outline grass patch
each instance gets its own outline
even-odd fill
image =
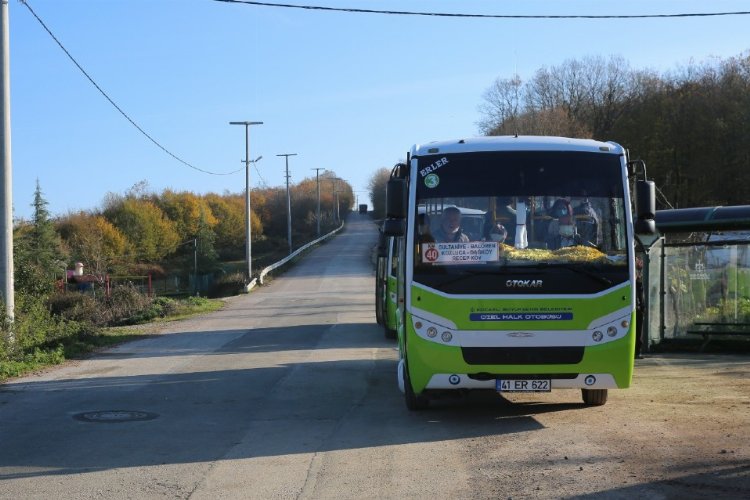
[[[224,301],[217,299],[211,299],[203,297],[188,297],[188,298],[178,301],[172,312],[163,318],[163,320],[172,321],[183,319],[197,315],[213,312],[224,308]]]
[[[4,380],[11,377],[15,377],[41,369],[48,366],[60,364],[65,361],[64,350],[62,346],[58,346],[50,350],[36,348],[32,352],[26,353],[18,359],[3,361],[0,362],[0,381]]]

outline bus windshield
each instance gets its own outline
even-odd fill
[[[419,157],[416,178],[417,205],[415,213],[414,280],[447,293],[582,293],[600,291],[628,279],[624,189],[622,164],[619,155],[577,152],[537,152],[488,152],[439,155]],[[507,286],[508,282],[527,282],[533,285],[521,288]]]

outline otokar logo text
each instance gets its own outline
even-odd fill
[[[511,288],[541,288],[543,285],[543,280],[506,280],[506,287]]]

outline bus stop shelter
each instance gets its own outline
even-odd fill
[[[644,258],[644,290],[648,310],[645,320],[646,348],[666,341],[693,338],[707,342],[714,337],[750,338],[750,205],[739,206],[690,208],[656,211],[657,235],[646,240],[641,239],[638,250]]]

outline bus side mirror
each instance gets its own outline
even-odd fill
[[[387,239],[386,235],[381,232],[379,235],[379,240],[377,248],[377,257],[384,258],[388,256]]]
[[[636,210],[635,233],[645,235],[656,234],[655,214],[656,210],[655,193],[655,184],[653,181],[639,180],[635,184],[635,204]]]
[[[387,182],[386,191],[386,219],[405,219],[407,214],[407,192],[405,179],[397,178],[392,178]]]
[[[399,237],[404,236],[405,232],[405,219],[394,219],[386,219],[383,223],[383,235],[390,237]]]

